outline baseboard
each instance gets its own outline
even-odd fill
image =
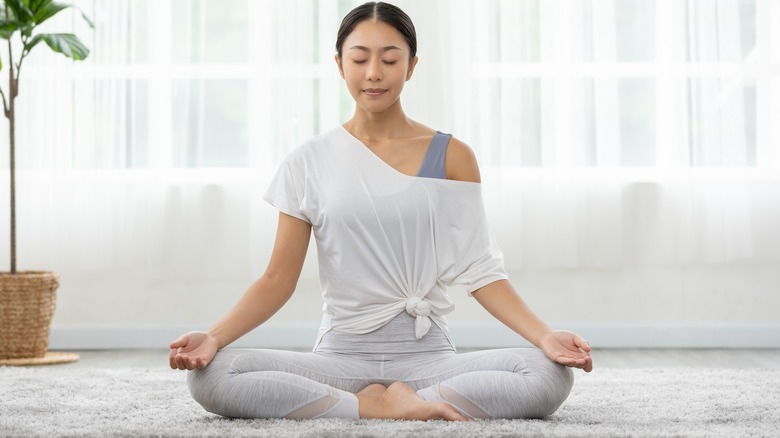
[[[759,325],[608,325],[567,325],[567,329],[577,332],[587,339],[594,348],[780,348],[780,325],[775,324]],[[135,349],[166,348],[171,341],[195,327],[111,326],[94,327],[53,326],[50,338],[50,350],[115,349]],[[318,326],[311,324],[280,324],[259,327],[234,343],[234,347],[308,349],[312,347],[316,337]],[[463,349],[484,348],[501,348],[530,345],[526,341],[504,326],[493,324],[453,324],[450,330],[456,346]]]

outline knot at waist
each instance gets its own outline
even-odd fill
[[[415,296],[410,298],[406,302],[406,310],[410,315],[415,316],[429,316],[431,312],[431,308],[430,303]]]
[[[418,297],[414,296],[409,298],[406,302],[406,311],[411,315],[416,317],[415,324],[415,335],[417,339],[421,339],[426,334],[427,334],[431,326],[431,321],[429,317],[431,313],[431,307],[430,303]]]

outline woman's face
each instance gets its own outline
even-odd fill
[[[381,21],[365,20],[357,25],[351,34],[346,38],[342,47],[342,58],[335,57],[341,74],[345,80],[349,91],[358,106],[369,112],[377,113],[384,112],[399,99],[405,82],[410,79],[417,61],[416,55],[411,65],[409,61],[410,50],[401,33],[391,26]]]

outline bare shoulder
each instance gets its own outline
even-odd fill
[[[452,137],[448,144],[445,160],[445,171],[447,179],[457,180],[481,183],[481,178],[476,156],[470,146],[454,137]]]

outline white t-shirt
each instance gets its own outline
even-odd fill
[[[291,151],[279,168],[263,198],[281,211],[311,224],[317,245],[321,291],[324,301],[322,323],[315,347],[329,329],[358,334],[377,330],[404,310],[416,317],[415,334],[419,340],[428,332],[432,320],[450,337],[445,315],[454,310],[454,304],[446,291],[447,286],[463,286],[468,294],[492,282],[507,278],[501,252],[488,228],[482,200],[481,183],[404,175],[387,164],[360,141],[341,126],[305,142]]]

